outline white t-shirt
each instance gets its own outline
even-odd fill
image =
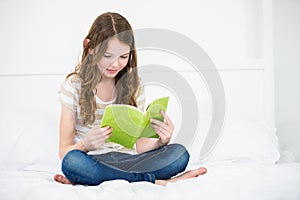
[[[108,105],[114,103],[114,100],[108,102],[104,102],[99,98],[95,94],[96,103],[95,120],[93,124],[87,126],[83,124],[80,114],[80,107],[78,103],[79,101],[79,96],[81,88],[81,83],[80,79],[74,76],[65,80],[62,84],[60,89],[58,101],[65,106],[75,112],[76,120],[76,130],[74,138],[74,142],[76,143],[84,138],[85,134],[89,132],[92,128],[101,124],[101,122],[105,108]],[[136,153],[135,148],[131,149],[128,149],[118,144],[110,142],[106,142],[101,148],[88,153],[91,154],[97,154],[115,151],[130,153]],[[139,109],[143,109],[145,101],[144,89],[141,87],[138,93],[139,95],[137,99],[137,104]]]

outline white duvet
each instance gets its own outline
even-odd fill
[[[292,162],[293,158],[284,163],[280,160],[280,164],[276,164],[280,156],[278,141],[275,130],[259,123],[234,119],[227,119],[220,139],[217,144],[204,163],[199,163],[201,146],[206,136],[200,130],[193,144],[188,147],[191,157],[190,169],[204,165],[208,170],[207,174],[196,178],[168,184],[164,187],[145,182],[129,183],[123,180],[118,180],[105,182],[98,186],[81,186],[63,185],[53,181],[54,173],[60,173],[58,158],[58,145],[59,105],[56,101],[55,96],[57,92],[55,84],[50,87],[48,83],[54,81],[61,82],[61,77],[48,78],[48,81],[44,81],[44,77],[27,78],[22,77],[21,84],[30,82],[23,96],[30,97],[20,108],[16,108],[17,103],[12,103],[16,98],[11,98],[19,88],[8,89],[10,95],[4,95],[8,104],[2,104],[0,115],[0,200],[82,200],[120,200],[140,200],[147,199],[152,200],[156,199],[173,200],[274,200],[300,200],[300,163]],[[35,92],[33,82],[48,82],[42,87],[45,95]],[[36,96],[28,94],[29,90],[33,92]],[[6,78],[2,83],[6,85]],[[202,120],[202,127],[205,127]]]
[[[164,187],[145,182],[129,183],[123,180],[117,180],[105,182],[97,186],[76,186],[59,184],[53,181],[54,172],[33,170],[2,170],[0,177],[0,200],[30,200],[41,199],[46,200],[63,199],[78,200],[87,199],[91,200],[95,199],[124,200],[163,199],[167,200],[186,199],[194,199],[217,200],[221,199],[236,200],[300,200],[300,163],[290,163],[270,165],[253,163],[254,162],[239,162],[229,162],[203,163],[200,165],[208,167],[208,173],[200,177],[168,184]],[[190,166],[192,169],[198,165]]]

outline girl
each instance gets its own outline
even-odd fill
[[[166,183],[199,176],[206,173],[206,168],[201,168],[189,171],[174,178],[171,178],[177,174],[184,171],[189,161],[189,155],[184,146],[177,144],[169,144],[174,128],[171,120],[162,110],[161,114],[164,118],[163,122],[151,118],[151,124],[155,131],[159,135],[159,139],[142,138],[137,141],[135,149],[127,149],[118,144],[106,142],[112,132],[112,128],[108,127],[99,128],[103,112],[106,106],[112,103],[128,104],[143,109],[145,101],[142,87],[140,85],[137,69],[137,58],[133,33],[131,26],[125,18],[119,14],[107,12],[97,17],[83,43],[84,48],[81,62],[76,68],[74,72],[68,75],[61,88],[59,100],[61,104],[60,135],[59,155],[62,160],[62,169],[63,175],[58,174],[54,176],[54,180],[60,183],[69,184],[96,185],[108,180],[123,179],[130,182],[141,181],[146,181],[161,185],[166,185]]]

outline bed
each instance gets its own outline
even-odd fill
[[[56,183],[53,179],[53,174],[60,173],[60,162],[58,158],[58,129],[59,117],[58,88],[64,77],[64,74],[10,75],[0,77],[1,91],[2,89],[0,125],[1,129],[0,162],[1,171],[0,176],[0,200],[67,199],[111,199],[135,200],[152,199],[200,199],[211,200],[224,199],[232,200],[236,199],[251,200],[300,200],[300,163],[296,162],[290,152],[280,152],[280,143],[276,135],[276,129],[261,121],[259,116],[263,113],[260,107],[262,91],[260,90],[261,82],[252,80],[261,79],[261,71],[255,72],[251,71],[220,72],[224,84],[228,102],[227,106],[228,114],[224,125],[222,134],[212,151],[205,157],[199,156],[205,135],[200,132],[204,132],[210,122],[207,117],[209,111],[205,109],[208,99],[204,98],[199,99],[199,109],[204,111],[200,115],[201,125],[193,143],[187,147],[192,157],[187,169],[203,166],[208,168],[208,173],[196,178],[168,184],[164,187],[144,182],[129,183],[123,180],[107,181],[97,186],[65,185]],[[180,120],[176,118],[177,114],[170,112],[171,116],[178,125]],[[234,89],[236,81],[239,81],[241,89]],[[250,96],[255,96],[255,100],[251,99]],[[154,90],[150,92],[158,92]]]

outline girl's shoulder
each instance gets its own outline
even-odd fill
[[[66,78],[66,81],[73,84],[81,84],[82,80],[81,79],[78,75],[74,74]]]
[[[82,82],[80,77],[79,77],[76,75],[72,75],[68,77],[64,80],[63,84],[66,85],[68,85],[74,88],[79,89],[80,89],[81,83]]]
[[[81,88],[81,80],[78,76],[74,75],[72,75],[63,80],[62,84],[61,82],[60,91],[62,92],[64,91],[72,93],[79,93]]]
[[[144,88],[145,84],[143,82],[141,77],[139,77],[139,85],[138,83],[139,87],[138,86],[136,94],[137,96],[137,97],[144,94],[145,90]]]

